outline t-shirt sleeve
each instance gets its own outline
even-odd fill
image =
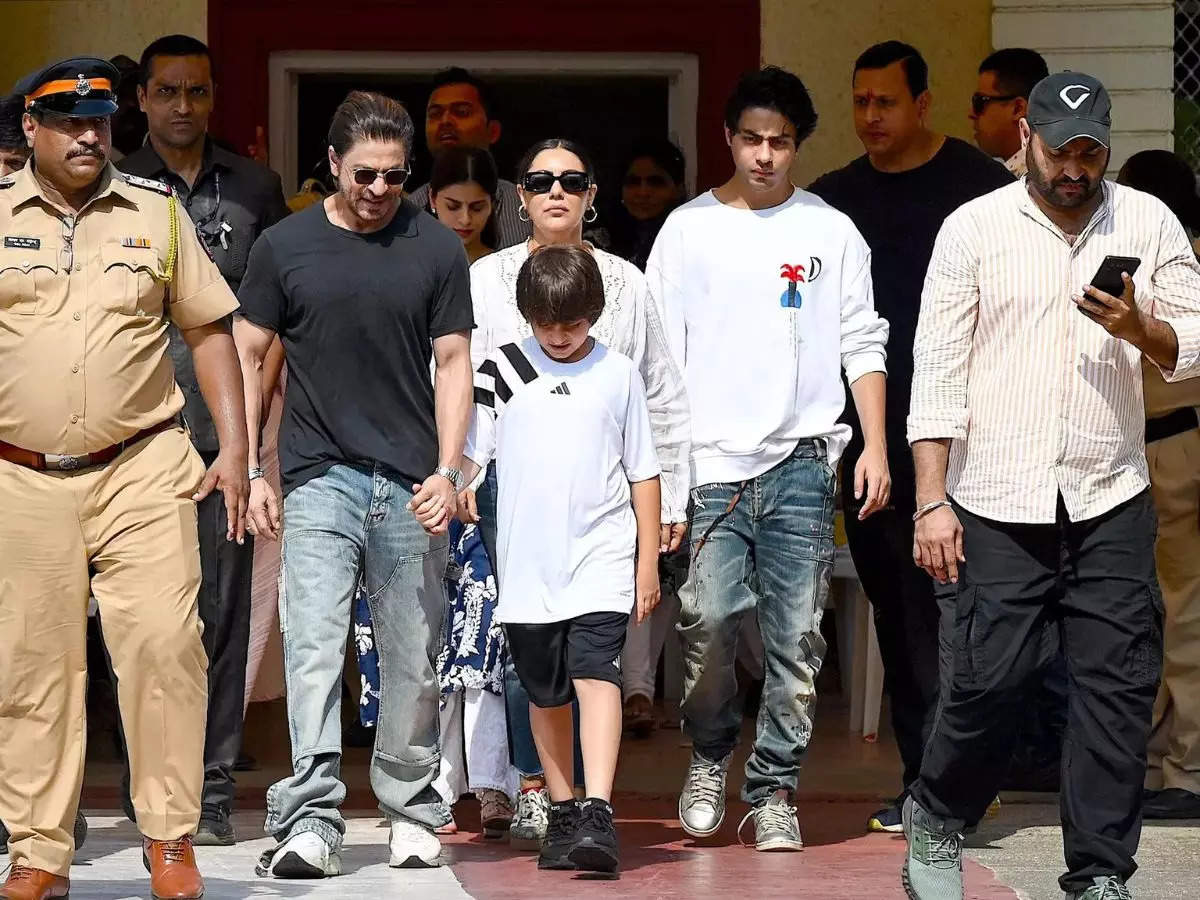
[[[169,310],[170,319],[181,329],[185,330],[210,324],[223,318],[237,309],[238,301],[205,248],[201,244],[196,229],[180,203],[173,197],[170,202],[175,203],[178,220],[177,252],[172,275]]]
[[[628,480],[632,482],[645,481],[659,476],[661,471],[654,445],[646,399],[645,389],[641,376],[634,367],[630,366],[624,425],[623,429],[624,443],[622,462]]]
[[[264,232],[253,244],[243,278],[239,287],[238,298],[241,305],[240,314],[249,321],[278,333],[282,331],[286,309],[286,296],[280,281],[279,272],[270,235]]]
[[[681,236],[677,218],[679,214],[675,212],[668,216],[654,243],[648,259],[645,276],[651,301],[656,304],[666,340],[677,368],[681,373],[686,371],[686,330],[685,295],[683,285],[685,269]]]
[[[476,463],[481,469],[485,469],[494,457],[496,451],[498,418],[504,404],[496,387],[496,362],[489,357],[477,371],[474,378],[474,407],[465,442],[464,456]]]
[[[462,331],[470,331],[474,326],[468,260],[464,249],[459,247],[456,252],[447,252],[442,255],[445,260],[444,270],[430,308],[428,326],[431,339]]]

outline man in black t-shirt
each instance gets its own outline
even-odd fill
[[[905,789],[917,777],[937,702],[939,679],[939,610],[932,579],[913,564],[915,474],[905,432],[913,371],[913,346],[925,273],[938,231],[947,216],[965,202],[1011,182],[1013,177],[998,163],[965,142],[932,131],[927,123],[931,101],[927,66],[917,49],[896,40],[870,47],[854,64],[853,93],[855,128],[867,154],[817,180],[809,189],[851,218],[871,249],[875,308],[889,323],[886,433],[893,486],[891,506],[862,522],[857,517],[862,501],[853,496],[853,479],[843,479],[843,506],[851,553],[864,589],[872,604],[889,693],[893,726],[903,764]],[[877,812],[870,820],[870,829],[900,832],[903,793],[895,804]],[[843,458],[843,470],[851,472],[863,448],[861,429],[847,403],[847,416],[855,431]]]
[[[457,236],[401,197],[413,143],[413,123],[401,105],[381,95],[352,92],[339,107],[330,126],[328,159],[339,188],[333,195],[267,230],[254,246],[238,295],[242,307],[235,334],[249,371],[257,371],[275,334],[280,336],[288,365],[288,388],[279,441],[283,493],[283,577],[280,602],[294,774],[269,788],[267,827],[279,843],[259,860],[259,875],[318,877],[340,874],[345,788],[339,777],[341,734],[339,704],[344,648],[355,591],[360,582],[371,606],[373,629],[355,637],[378,650],[382,680],[371,784],[391,824],[390,859],[392,866],[436,866],[441,845],[433,830],[449,821],[449,809],[432,786],[439,769],[439,684],[434,665],[441,643],[446,601],[447,528],[462,480],[459,465],[472,404],[469,334],[473,321],[466,254]],[[277,504],[257,465],[257,442],[251,439],[251,517],[255,533],[274,538],[280,526]],[[259,434],[261,379],[247,379],[249,434]]]

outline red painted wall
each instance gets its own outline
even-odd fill
[[[224,90],[212,123],[214,132],[241,148],[252,142],[255,126],[268,123],[268,58],[272,52],[286,50],[425,51],[686,52],[699,57],[698,185],[702,190],[727,178],[729,163],[722,132],[723,105],[739,73],[760,64],[760,14],[757,0],[457,0],[208,0],[209,42]]]

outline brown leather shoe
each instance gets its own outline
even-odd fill
[[[204,883],[197,867],[190,837],[185,837],[171,841],[156,841],[143,838],[143,862],[151,876],[151,892],[154,900],[198,900],[204,896]]]
[[[69,890],[69,879],[38,869],[21,866],[12,867],[4,886],[0,891],[0,900],[51,900],[51,898],[67,898]]]

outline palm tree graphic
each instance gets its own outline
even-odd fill
[[[781,305],[791,308],[798,308],[800,304],[800,299],[797,292],[797,284],[804,281],[804,275],[805,267],[801,264],[781,264],[781,277],[788,280],[787,297],[786,302]]]

